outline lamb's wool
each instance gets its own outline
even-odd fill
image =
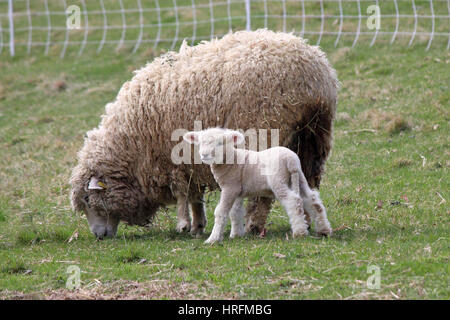
[[[133,78],[122,86],[115,101],[108,104],[99,127],[88,132],[84,145],[78,155],[79,163],[73,172],[71,180],[72,190],[71,198],[74,209],[84,210],[83,198],[89,195],[89,203],[101,212],[102,208],[133,224],[146,224],[159,206],[176,202],[177,194],[185,194],[189,191],[189,199],[200,199],[205,187],[213,189],[218,187],[207,165],[175,165],[171,160],[171,150],[180,141],[171,141],[171,134],[176,129],[193,130],[195,120],[201,120],[203,127],[225,127],[245,130],[250,129],[280,129],[280,144],[294,150],[300,157],[305,175],[311,187],[318,187],[324,164],[330,151],[332,140],[332,124],[336,108],[338,83],[335,72],[328,62],[324,53],[317,47],[308,45],[304,40],[291,34],[259,30],[252,32],[243,31],[229,34],[218,40],[212,40],[190,48],[184,42],[179,52],[169,52],[138,70]],[[86,192],[86,185],[92,176],[100,177],[108,187],[105,191]]]

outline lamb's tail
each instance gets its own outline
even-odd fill
[[[300,194],[303,198],[308,197],[311,193],[312,190],[310,188],[307,180],[305,176],[302,171],[300,171],[299,180],[299,188]]]
[[[294,192],[300,196],[304,197],[310,194],[311,191],[305,176],[301,168],[301,167],[300,163],[298,159],[295,159],[298,161],[291,161],[288,166],[289,171],[291,175],[291,188]]]

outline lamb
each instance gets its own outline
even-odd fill
[[[279,129],[279,144],[296,152],[300,157],[305,175],[312,187],[318,187],[325,163],[331,148],[333,121],[336,110],[338,82],[335,71],[330,65],[324,53],[317,47],[308,45],[306,41],[292,34],[262,30],[237,32],[191,47],[183,44],[178,52],[169,52],[137,71],[132,79],[123,84],[115,100],[107,104],[100,125],[87,133],[83,146],[78,154],[78,163],[73,170],[70,181],[72,206],[75,211],[83,211],[87,216],[90,229],[98,238],[115,235],[119,221],[137,225],[147,225],[159,209],[172,204],[177,204],[178,219],[177,230],[201,235],[206,224],[203,195],[206,188],[213,190],[218,187],[208,166],[189,163],[174,163],[171,158],[174,148],[183,142],[183,134],[194,129],[195,120],[201,122],[203,127],[230,127],[245,129]],[[246,228],[263,228],[271,203],[270,199],[262,197],[257,200],[251,200]],[[178,137],[173,133],[182,129]]]
[[[189,132],[184,135],[185,142],[199,145],[199,153],[203,163],[209,164],[214,177],[222,190],[219,203],[214,211],[215,221],[211,235],[205,242],[211,244],[222,240],[229,213],[231,224],[231,238],[244,236],[244,219],[243,198],[251,196],[274,196],[284,207],[288,215],[294,237],[300,237],[308,234],[308,226],[305,220],[304,208],[312,215],[316,232],[322,235],[331,235],[332,231],[326,212],[318,193],[310,189],[301,168],[300,160],[294,152],[284,147],[273,147],[260,152],[242,149],[237,149],[233,146],[242,144],[245,138],[240,132],[221,128],[212,128],[197,132]]]

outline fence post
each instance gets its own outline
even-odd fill
[[[251,30],[251,23],[250,6],[250,1],[252,0],[245,0],[246,19],[246,30],[249,31]]]
[[[15,54],[14,41],[14,33],[13,14],[13,0],[9,0],[8,3],[8,8],[9,24],[10,42],[10,52],[11,56],[14,56]]]

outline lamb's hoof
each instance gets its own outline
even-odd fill
[[[230,233],[230,238],[234,239],[235,238],[243,237],[245,235],[245,231],[243,230],[239,232]]]
[[[178,223],[177,228],[176,227],[177,232],[181,233],[185,232],[189,232],[191,228],[190,222],[186,221],[182,221]]]
[[[293,232],[293,238],[302,238],[308,236],[309,233],[307,229],[305,230],[299,230],[295,232]]]
[[[211,245],[217,243],[221,241],[221,239],[217,238],[213,237],[215,238],[210,237],[203,243]]]

